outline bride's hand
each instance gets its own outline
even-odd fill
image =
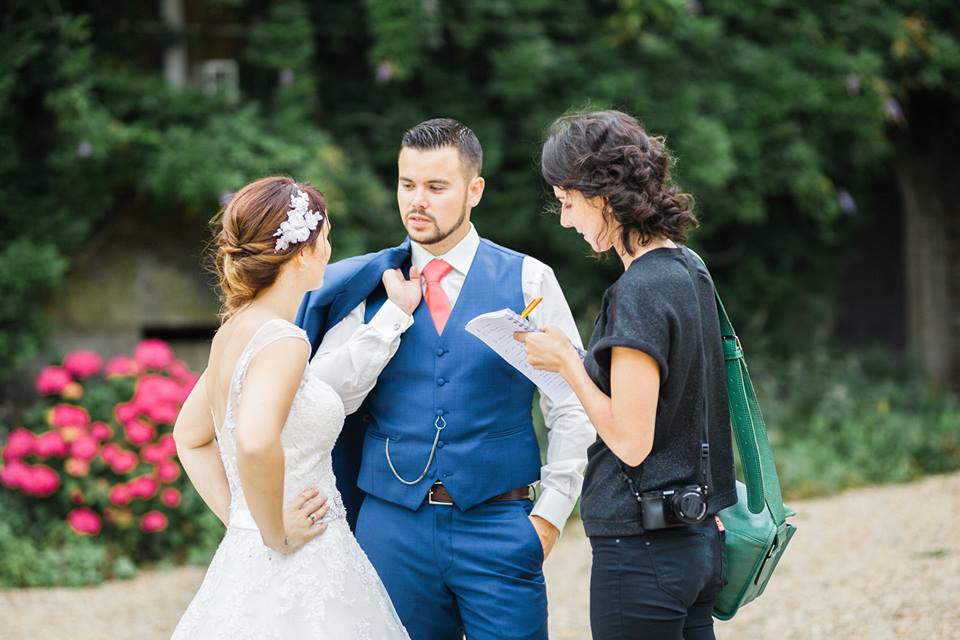
[[[411,267],[409,280],[404,279],[402,271],[398,269],[389,269],[383,272],[382,280],[389,299],[406,313],[411,316],[421,301],[422,293],[419,268]]]
[[[298,550],[311,540],[322,534],[327,529],[327,524],[319,522],[328,511],[327,498],[314,489],[310,489],[297,495],[290,503],[285,506],[283,516],[284,521],[285,539],[275,550],[288,555]]]

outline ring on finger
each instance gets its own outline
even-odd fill
[[[316,520],[316,515],[312,513],[311,512],[308,517],[311,523],[311,524],[315,524]]]

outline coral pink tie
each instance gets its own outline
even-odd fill
[[[440,259],[433,259],[423,269],[423,276],[426,280],[426,286],[425,297],[427,306],[435,325],[438,334],[442,334],[443,330],[451,312],[450,300],[441,285],[441,281],[452,269],[451,265]]]

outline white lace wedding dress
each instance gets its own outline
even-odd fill
[[[230,523],[200,588],[173,633],[173,639],[297,639],[378,640],[409,639],[378,576],[349,529],[332,470],[331,451],[343,425],[345,415],[342,400],[330,386],[305,369],[281,436],[285,457],[284,504],[306,489],[315,488],[328,497],[327,530],[293,554],[283,555],[265,546],[245,502],[237,469],[233,410],[238,404],[246,371],[252,357],[267,345],[282,338],[308,339],[304,331],[283,319],[267,321],[251,339],[236,366],[231,382],[224,423],[217,437],[231,492]]]

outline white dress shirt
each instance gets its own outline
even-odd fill
[[[311,363],[312,373],[322,378],[337,390],[343,400],[347,413],[355,412],[375,385],[377,377],[398,349],[402,333],[413,323],[413,319],[388,300],[367,325],[363,324],[366,304],[362,302],[326,333]],[[594,442],[596,433],[578,399],[573,394],[563,401],[551,402],[545,394],[540,394],[540,405],[548,431],[546,462],[541,469],[541,492],[531,512],[550,522],[561,531],[581,493],[588,446]],[[522,265],[522,291],[525,304],[542,295],[543,301],[528,317],[538,326],[555,325],[562,329],[576,346],[581,347],[582,342],[571,312],[552,269],[535,258],[525,256]],[[440,284],[454,307],[480,243],[480,237],[472,224],[468,235],[445,255],[436,257],[418,243],[411,242],[412,264],[422,270],[431,259],[441,258],[453,267]],[[420,280],[425,291],[425,279]]]

